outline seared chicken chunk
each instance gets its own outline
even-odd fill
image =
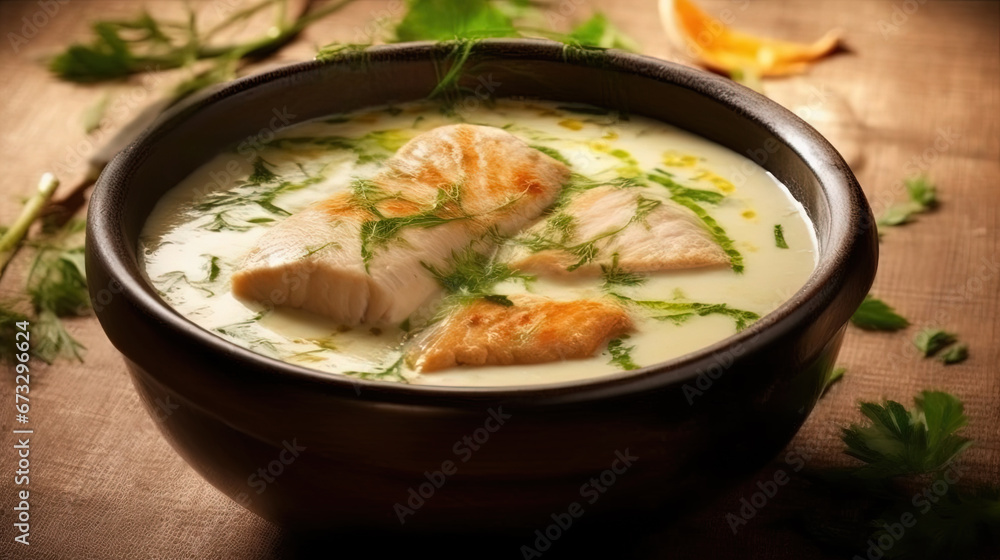
[[[432,326],[414,341],[408,354],[408,362],[418,372],[431,372],[462,365],[468,366],[530,364],[591,357],[609,340],[632,329],[633,324],[627,313],[617,303],[601,300],[558,301],[535,295],[509,295],[514,306],[506,306],[484,299],[456,306],[446,318]]]

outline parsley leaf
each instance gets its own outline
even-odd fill
[[[963,405],[955,396],[943,392],[925,391],[915,398],[915,408],[908,412],[900,403],[889,400],[882,404],[864,402],[860,404],[861,413],[871,421],[868,425],[855,424],[842,430],[842,438],[847,447],[846,453],[865,463],[854,471],[860,476],[878,478],[927,473],[943,468],[971,444],[970,440],[954,433],[968,424]]]
[[[850,321],[860,328],[867,330],[894,331],[903,329],[909,325],[909,321],[903,317],[895,313],[893,309],[883,301],[868,295],[852,316]]]
[[[956,433],[968,423],[961,402],[949,393],[926,391],[915,399],[916,406],[909,411],[897,402],[861,403],[861,409],[871,423],[862,426],[854,425],[843,431],[846,453],[863,461],[863,465],[847,471],[829,468],[812,474],[816,483],[808,491],[811,495],[794,521],[815,539],[817,543],[844,557],[864,555],[876,543],[890,542],[892,546],[876,545],[884,558],[942,560],[957,558],[977,558],[977,554],[1000,544],[1000,487],[972,489],[961,480],[964,472],[956,459],[972,442]]]
[[[955,341],[956,337],[953,333],[949,333],[940,329],[932,328],[926,328],[917,333],[913,340],[914,345],[922,352],[925,357],[932,356],[942,349]]]

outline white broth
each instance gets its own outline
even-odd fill
[[[816,239],[804,210],[781,183],[749,159],[695,135],[650,119],[552,103],[500,100],[493,106],[447,113],[429,102],[378,108],[311,121],[282,130],[268,144],[244,142],[201,167],[161,198],[147,221],[140,240],[141,261],[148,280],[177,312],[212,333],[265,355],[326,372],[420,384],[458,386],[506,386],[551,383],[610,375],[629,367],[651,365],[695,351],[737,333],[737,329],[774,310],[802,286],[816,265]],[[742,272],[723,266],[642,274],[643,282],[635,285],[607,285],[601,276],[537,277],[531,282],[507,281],[495,287],[496,294],[532,293],[562,300],[601,298],[681,304],[669,320],[650,306],[626,304],[636,326],[630,336],[586,359],[527,365],[456,367],[430,373],[416,373],[400,358],[409,335],[401,327],[346,326],[305,311],[238,300],[231,291],[230,278],[254,245],[272,226],[314,202],[349,188],[352,178],[371,178],[390,155],[416,134],[459,122],[500,127],[535,147],[558,152],[575,174],[597,182],[632,179],[653,196],[669,201],[672,192],[648,176],[656,174],[686,188],[715,193],[722,201],[701,205],[729,239],[742,261]],[[262,187],[246,181],[256,172],[272,173],[283,180],[280,187]],[[433,314],[437,298],[424,305],[423,316]],[[778,229],[787,247],[779,247]]]

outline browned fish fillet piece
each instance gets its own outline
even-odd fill
[[[595,239],[609,232],[618,232],[596,241],[597,256],[590,262],[580,266],[573,271],[567,270],[580,261],[580,257],[560,248],[546,249],[533,253],[525,247],[515,247],[510,256],[511,266],[523,270],[543,274],[567,274],[571,272],[594,275],[601,273],[601,265],[611,265],[613,254],[618,253],[618,266],[629,272],[641,272],[702,267],[729,264],[729,258],[694,214],[688,210],[666,199],[655,197],[645,189],[602,186],[585,191],[570,201],[562,211],[573,218],[572,236],[561,245],[569,247]],[[642,220],[634,220],[641,201],[640,196],[656,205]],[[551,236],[544,220],[526,231],[526,235]]]
[[[633,325],[627,313],[617,303],[599,300],[558,301],[535,295],[514,295],[508,297],[515,305],[505,306],[482,299],[457,307],[448,317],[431,327],[414,342],[408,354],[408,362],[418,372],[432,372],[460,365],[475,366],[490,365],[532,364],[592,357],[607,340],[631,330]]]
[[[451,255],[493,230],[502,235],[511,235],[536,218],[553,202],[570,172],[567,167],[499,128],[461,124],[440,127],[416,136],[387,161],[386,167],[363,187],[334,195],[289,217],[269,230],[251,251],[232,279],[233,294],[269,305],[283,305],[310,310],[346,324],[401,322],[439,289],[423,263],[443,270]],[[406,220],[419,215],[419,221]]]

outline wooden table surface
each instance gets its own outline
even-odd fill
[[[869,333],[850,328],[839,362],[849,373],[820,403],[791,445],[809,455],[810,468],[846,464],[838,428],[859,418],[857,401],[890,398],[909,404],[919,391],[930,388],[951,391],[964,401],[971,425],[964,432],[976,441],[963,458],[971,480],[1000,484],[1000,330],[997,315],[1000,290],[1000,10],[998,2],[924,2],[841,0],[705,0],[702,4],[711,11],[731,10],[737,28],[795,39],[814,39],[833,26],[843,28],[849,51],[818,64],[805,76],[766,83],[766,93],[800,113],[826,134],[850,161],[877,214],[904,195],[901,182],[910,172],[925,171],[939,184],[941,208],[885,235],[874,293],[890,302],[915,325],[900,333]],[[31,547],[13,544],[14,456],[10,449],[13,411],[0,412],[0,472],[0,556],[7,558],[289,558],[303,554],[308,545],[236,505],[205,482],[172,451],[140,404],[120,359],[92,317],[69,321],[71,332],[88,348],[84,364],[61,362],[48,368],[37,364],[32,382]],[[88,22],[100,17],[133,15],[139,8],[133,1],[71,0],[43,19],[37,1],[0,2],[0,101],[0,223],[10,223],[44,171],[56,170],[67,183],[78,179],[94,142],[81,130],[80,115],[105,89],[55,81],[37,61],[73,39],[85,38]],[[809,541],[775,523],[795,507],[794,489],[788,490],[734,535],[724,517],[781,465],[775,464],[750,477],[742,487],[708,496],[691,513],[622,540],[614,533],[594,537],[586,550],[608,550],[622,556],[735,558],[824,557]],[[280,57],[291,61],[311,58],[316,44],[355,40],[363,23],[394,11],[392,2],[362,1],[313,27]],[[652,56],[674,58],[658,22],[655,0],[609,1],[601,7]],[[950,368],[918,356],[909,340],[920,327],[947,327],[970,345],[971,358]],[[170,80],[155,85],[138,80],[113,87],[126,102],[103,137],[153,98],[148,87],[165,88]],[[23,282],[28,256],[22,253],[0,285],[0,299],[12,298]],[[490,542],[454,541],[432,543],[435,553],[477,556]],[[46,22],[14,50],[9,33],[25,33],[25,18]],[[181,1],[146,2],[154,13],[177,13]],[[13,374],[0,380],[4,405],[13,392]],[[567,1],[580,19],[589,13],[588,3]],[[517,549],[499,550],[501,556],[518,557]],[[404,553],[418,544],[396,543]]]

